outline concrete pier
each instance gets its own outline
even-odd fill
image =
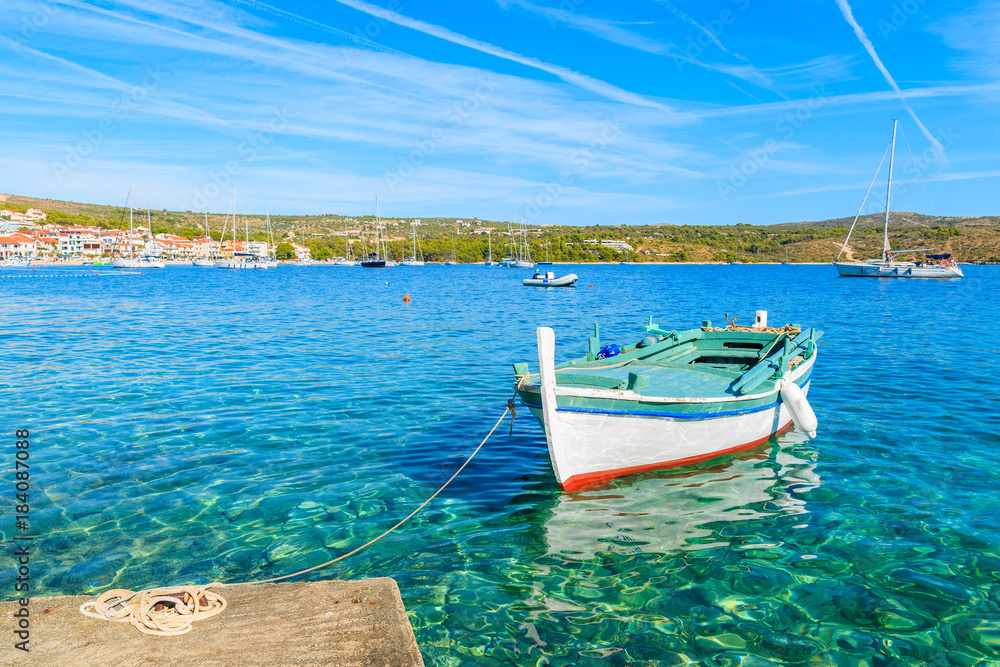
[[[47,665],[74,666],[113,665],[120,667],[144,665],[209,666],[270,666],[279,665],[357,667],[422,667],[423,663],[395,581],[387,577],[364,580],[229,586],[216,589],[229,603],[222,615],[195,623],[190,633],[175,637],[154,637],[141,634],[129,624],[94,620],[79,613],[79,607],[92,596],[67,596],[30,599],[29,653],[16,649],[17,636],[11,632],[14,612],[20,608],[17,602],[0,602],[0,626],[3,630],[0,648],[0,665]]]

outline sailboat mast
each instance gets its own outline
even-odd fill
[[[233,213],[233,225],[234,247],[233,245],[234,261],[235,259],[236,247],[237,243],[236,228],[235,200],[235,187],[233,191],[231,206]]]
[[[378,196],[376,193],[376,259],[382,259],[381,254],[382,250],[381,243],[381,225],[379,207]]]
[[[889,260],[889,252],[890,248],[888,238],[888,230],[890,206],[891,184],[893,168],[894,153],[894,149],[898,120],[894,119],[893,132],[890,153],[890,160],[887,190],[884,231],[884,244],[883,251],[885,260]]]
[[[149,201],[147,196],[147,226],[149,230],[150,234],[150,252],[155,255],[155,251],[156,247],[154,237],[151,226],[151,216],[149,206]]]
[[[130,227],[129,230],[129,254],[130,258],[134,258],[133,221],[133,216],[132,214],[133,206],[131,202],[132,182],[130,179],[129,204]]]

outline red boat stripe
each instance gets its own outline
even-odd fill
[[[754,441],[729,448],[701,455],[657,463],[575,475],[566,480],[560,485],[562,489],[569,492],[580,491],[598,487],[617,477],[655,470],[688,465],[718,457],[724,455],[753,448],[767,441],[774,435],[789,429],[792,425],[791,420],[786,425],[774,433]]]

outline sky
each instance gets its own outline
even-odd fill
[[[549,224],[770,224],[854,216],[899,125],[893,168],[892,209],[953,216],[1000,215],[1000,5],[993,0],[631,0],[470,0],[444,3],[425,0],[271,0],[0,0],[0,193],[121,205],[129,194],[142,207],[226,213],[235,193],[239,213],[371,215],[377,198],[384,217],[456,217]],[[863,212],[884,211],[889,158],[885,157]]]

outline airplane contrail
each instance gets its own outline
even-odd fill
[[[851,25],[856,35],[886,80],[897,94],[898,98],[936,151],[943,157],[944,153],[944,147],[928,130],[920,120],[907,102],[899,87],[877,54],[872,43],[854,17],[851,8],[846,0],[835,0],[847,22]]]

